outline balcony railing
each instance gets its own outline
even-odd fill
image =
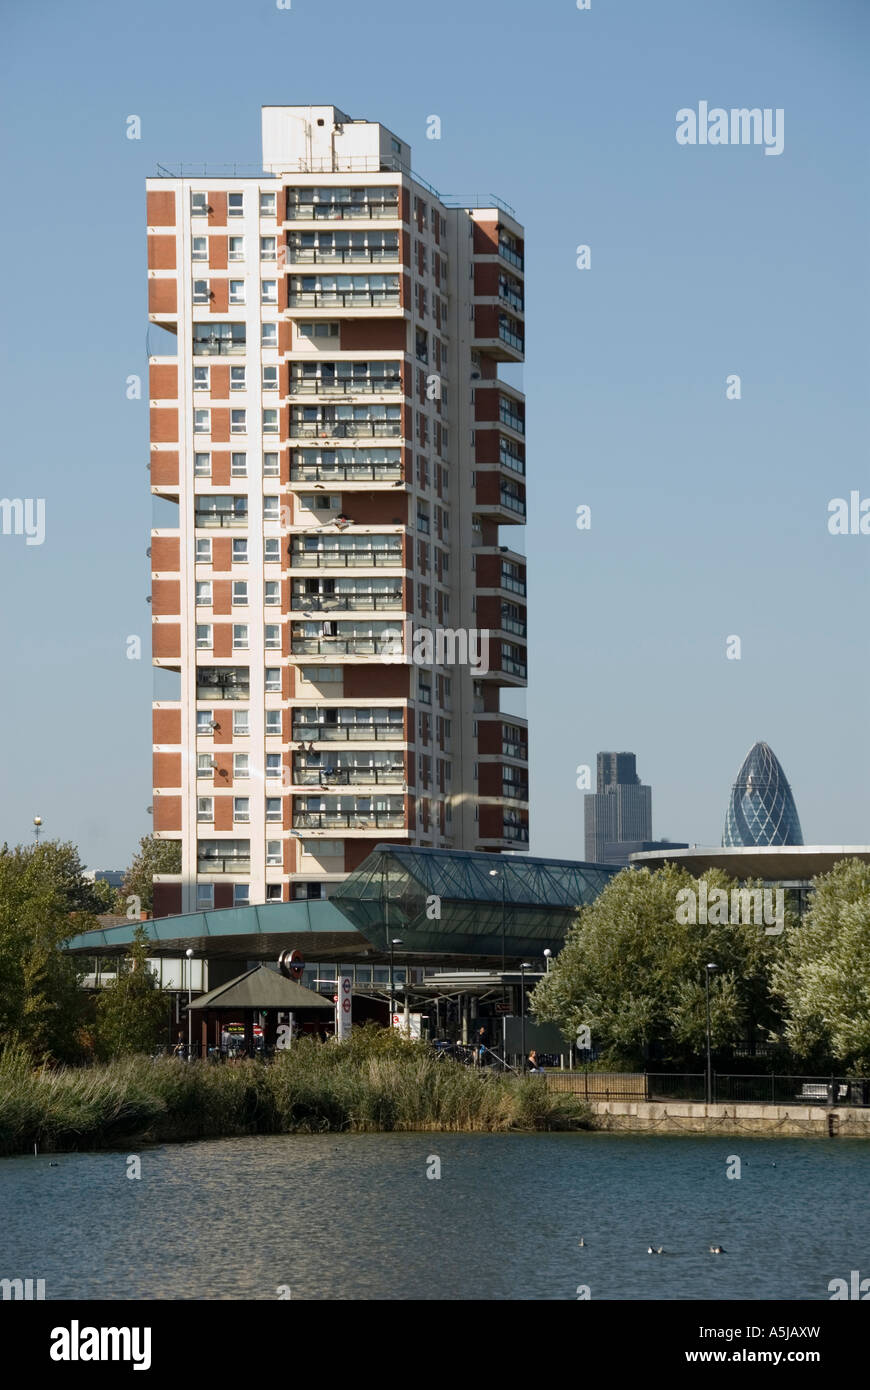
[[[402,724],[371,723],[343,724],[313,724],[299,723],[293,725],[293,740],[300,742],[385,741],[404,741],[404,728]]]
[[[516,333],[504,322],[500,320],[498,335],[501,341],[502,341],[519,352],[524,352],[524,338]]]
[[[499,455],[499,462],[501,466],[515,472],[524,477],[525,475],[525,462],[524,458],[514,454],[507,449],[504,439],[500,442]]]
[[[299,395],[347,395],[403,392],[403,385],[400,374],[396,376],[366,377],[330,380],[293,377],[290,383],[290,394]]]
[[[329,249],[322,247],[307,248],[295,247],[291,244],[287,249],[287,261],[288,265],[319,263],[325,264],[372,263],[396,262],[401,260],[401,254],[398,244],[394,246],[376,247]]]
[[[527,825],[519,825],[507,822],[503,822],[503,838],[510,841],[522,843],[528,843],[529,839],[529,829]]]
[[[513,675],[522,678],[526,678],[527,674],[527,665],[502,655],[499,669],[504,673]]]
[[[357,812],[331,811],[319,812],[299,811],[293,815],[293,827],[303,829],[329,829],[342,828],[364,830],[371,829],[402,828],[406,825],[404,811],[363,811]]]
[[[325,638],[291,638],[291,654],[296,655],[337,657],[342,655],[355,656],[369,656],[382,655],[386,649],[384,638],[361,637],[357,638],[323,637]],[[393,660],[401,660],[401,656],[397,653]],[[391,642],[389,650],[393,651]]]
[[[524,499],[515,495],[502,486],[500,489],[500,501],[501,505],[521,516],[526,516],[526,507]]]
[[[400,292],[398,288],[394,290],[348,291],[302,291],[290,292],[288,305],[292,308],[337,308],[399,307],[400,303]]]
[[[210,509],[206,511],[196,510],[194,514],[195,527],[203,529],[210,528],[243,528],[248,526],[248,512],[218,510]]]
[[[309,612],[359,611],[374,610],[401,610],[404,602],[402,591],[387,593],[373,593],[322,595],[294,593],[291,597],[291,609]]]
[[[193,337],[192,349],[194,356],[226,356],[231,355],[244,356],[246,352],[246,337],[230,339],[219,338],[215,336],[201,337]]]
[[[499,419],[501,423],[513,429],[518,433],[525,434],[525,422],[524,417],[512,411],[502,403],[499,408]]]
[[[522,293],[501,281],[499,283],[498,298],[515,310],[520,313],[524,313],[524,297]]]
[[[525,581],[513,578],[503,572],[500,581],[500,587],[510,592],[525,596],[527,592],[527,585]]]
[[[503,740],[502,745],[502,755],[508,757],[528,762],[528,743],[521,743],[511,742],[507,740]]]
[[[332,549],[314,552],[294,550],[291,554],[291,568],[327,568],[332,567],[347,568],[388,567],[392,566],[399,567],[403,565],[402,549],[341,550]]]
[[[290,477],[292,482],[320,482],[324,483],[357,482],[394,482],[402,478],[402,464],[396,463],[379,465],[353,464],[330,466],[320,464],[310,465],[292,465]]]
[[[507,243],[500,239],[498,243],[498,253],[504,260],[513,265],[522,271],[524,268],[524,257]]]
[[[389,767],[378,767],[364,766],[343,768],[317,769],[307,768],[293,769],[293,785],[312,786],[383,785],[402,785],[406,779],[403,764]]]
[[[236,670],[228,670],[220,668],[198,667],[197,672],[197,699],[206,701],[225,700],[247,700],[250,695],[249,667],[241,667]]]
[[[225,857],[198,856],[197,863],[197,874],[229,873],[234,874],[249,874],[251,870],[251,858]]]
[[[399,220],[400,216],[398,201],[381,201],[383,202],[308,204],[287,205],[286,214],[286,221],[378,220],[383,219]]]
[[[502,614],[500,622],[500,630],[514,634],[521,637],[527,637],[527,623],[512,617]]]
[[[527,802],[529,789],[528,784],[524,784],[511,782],[503,782],[502,787],[502,797],[506,799],[517,800]]]
[[[372,420],[370,421],[339,421],[291,422],[290,429],[290,437],[295,439],[314,438],[347,438],[380,437],[398,438],[402,436],[402,420]]]

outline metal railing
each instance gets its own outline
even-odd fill
[[[401,253],[398,243],[392,247],[347,248],[339,250],[329,250],[320,247],[310,248],[295,247],[291,245],[287,248],[287,265],[318,263],[368,263],[401,262]]]
[[[515,579],[503,572],[498,586],[509,592],[513,592],[519,595],[525,596],[527,592],[527,586],[525,582],[520,580]]]
[[[405,781],[405,773],[403,763],[394,766],[384,767],[364,766],[343,768],[297,769],[294,765],[293,776],[293,785],[308,786],[379,785],[402,785]]]
[[[505,242],[500,239],[498,243],[498,255],[503,259],[517,268],[522,271],[524,270],[524,257]]]
[[[514,743],[502,741],[502,755],[527,762],[528,760],[528,743]]]
[[[228,873],[240,874],[251,872],[251,858],[199,856],[197,862],[197,872],[201,874]]]
[[[500,323],[498,333],[499,339],[519,352],[524,352],[524,339]]]
[[[404,812],[382,811],[371,811],[349,812],[337,811],[333,812],[296,812],[293,818],[293,827],[303,829],[324,829],[341,828],[358,829],[403,828],[405,824]]]
[[[405,738],[403,724],[360,723],[335,725],[331,724],[293,724],[293,740],[300,742],[383,741],[401,741]]]
[[[507,632],[522,637],[527,637],[527,623],[502,615],[500,619],[499,630]]]
[[[870,1078],[863,1077],[790,1075],[786,1074],[741,1074],[712,1072],[712,1100],[714,1104],[734,1104],[791,1106],[795,1104],[870,1107]],[[647,1073],[648,1100],[683,1100],[703,1103],[706,1098],[706,1076],[702,1073]]]
[[[370,377],[344,378],[328,381],[317,379],[294,377],[290,380],[289,391],[291,395],[309,394],[314,395],[344,395],[400,392],[404,389],[401,377]]]
[[[402,220],[398,202],[380,201],[382,202],[346,203],[300,203],[292,205],[288,202],[286,209],[286,221],[332,221],[355,220]]]
[[[525,420],[522,416],[505,408],[504,406],[500,405],[499,412],[499,419],[500,423],[509,427],[521,434],[525,432]]]
[[[318,438],[325,439],[376,437],[398,438],[402,437],[402,420],[398,420],[291,422],[290,429],[290,439]]]
[[[297,655],[334,657],[342,655],[355,656],[371,656],[384,654],[385,646],[384,638],[378,637],[341,638],[337,636],[318,638],[291,638],[291,653]]]
[[[400,292],[397,287],[395,290],[345,291],[303,291],[291,292],[289,296],[289,308],[327,308],[342,307],[346,308],[389,307],[400,307]]]
[[[207,511],[195,511],[194,515],[195,527],[200,529],[219,528],[229,528],[234,527],[243,528],[247,526],[249,519],[247,511],[243,512],[218,511],[211,510]]]
[[[506,451],[502,445],[500,445],[499,458],[499,463],[501,467],[506,468],[524,477],[526,473],[525,464],[525,460]]]
[[[502,838],[511,841],[524,843],[528,843],[529,839],[529,830],[528,826],[505,822],[503,823]]]
[[[375,481],[392,482],[402,479],[403,472],[401,462],[394,465],[376,465],[352,464],[330,467],[322,465],[295,465],[291,467],[290,477],[292,482],[310,483],[315,482],[331,483],[348,482],[371,482]]]
[[[361,567],[401,567],[403,563],[402,551],[380,549],[367,551],[361,550],[347,551],[337,549],[314,552],[292,551],[290,559],[290,568]]]
[[[499,504],[520,515],[525,516],[526,512],[526,505],[524,499],[516,496],[505,489],[501,487],[499,497]]]
[[[393,593],[365,593],[350,595],[334,595],[326,596],[306,594],[292,594],[291,599],[291,609],[318,612],[384,610],[402,610],[404,601],[401,591]]]

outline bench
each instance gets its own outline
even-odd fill
[[[795,1098],[804,1101],[816,1101],[829,1102],[829,1091],[833,1088],[830,1083],[819,1082],[803,1083],[801,1091]],[[842,1100],[848,1096],[848,1085],[842,1084],[836,1086],[836,1099]]]

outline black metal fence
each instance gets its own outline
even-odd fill
[[[718,1104],[820,1105],[870,1107],[870,1078],[861,1077],[761,1074],[755,1075],[714,1073],[712,1077],[712,1102]],[[703,1073],[687,1074],[669,1074],[647,1073],[649,1100],[671,1100],[704,1102],[706,1098],[706,1078]]]

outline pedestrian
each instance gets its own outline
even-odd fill
[[[172,1056],[183,1059],[185,1055],[185,1047],[183,1039],[183,1034],[180,1030],[177,1035],[177,1041],[172,1051]]]
[[[529,1071],[537,1073],[543,1071],[543,1068],[539,1066],[537,1056],[536,1050],[532,1049],[528,1055],[528,1067]]]
[[[487,1046],[487,1039],[486,1030],[483,1026],[478,1030],[476,1053],[476,1061],[479,1066],[485,1065]]]

